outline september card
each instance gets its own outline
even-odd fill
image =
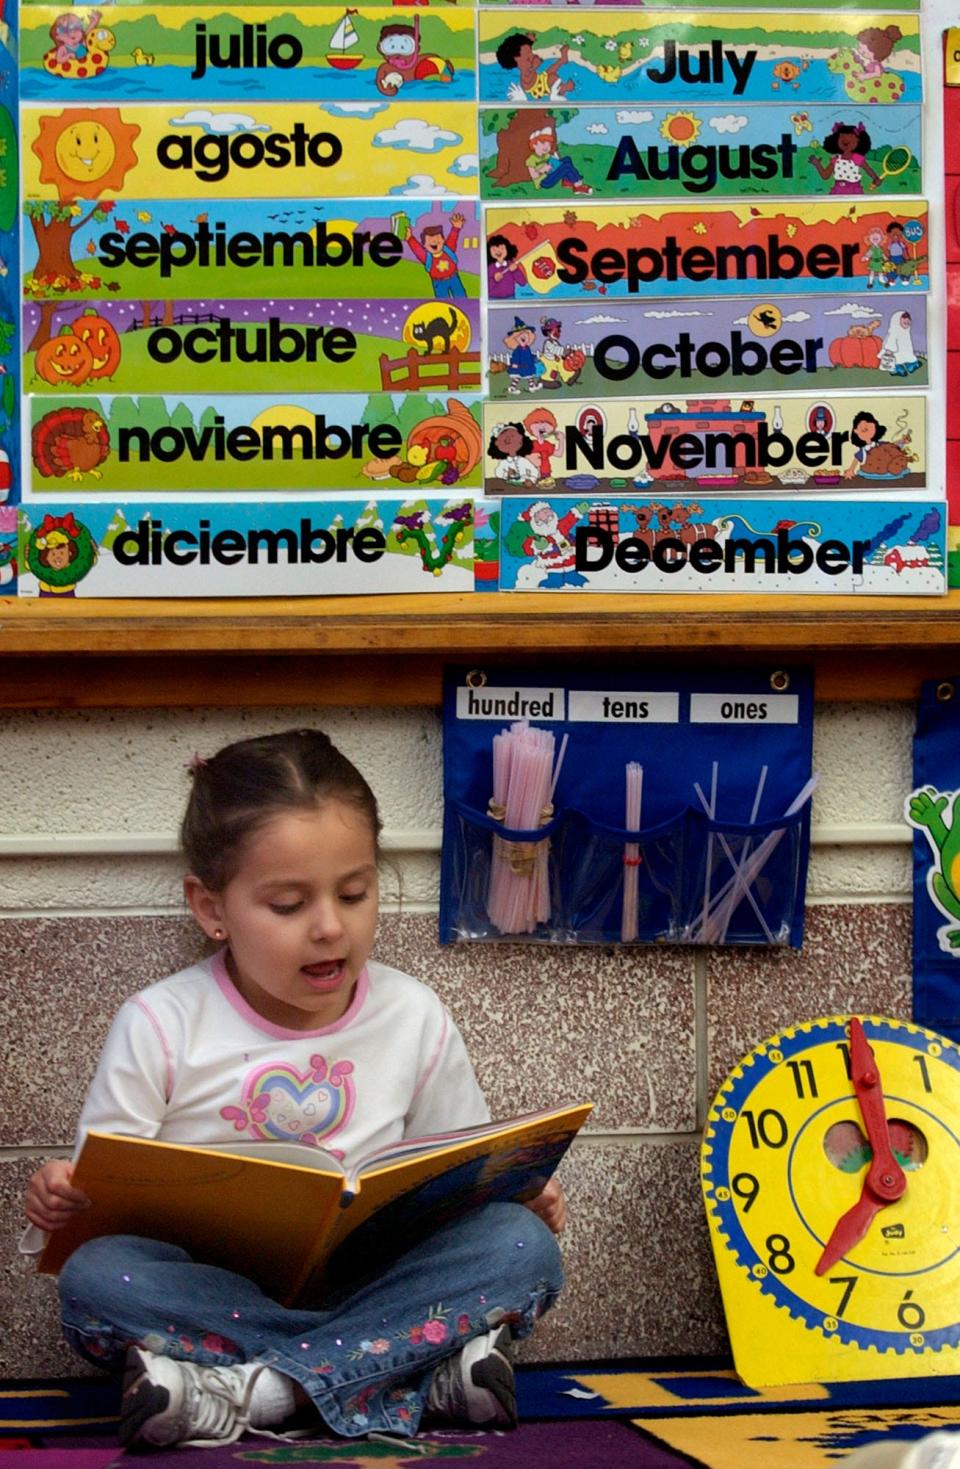
[[[590,300],[644,296],[720,297],[761,290],[766,294],[860,292],[878,287],[903,294],[929,289],[929,242],[926,204],[920,201],[884,202],[826,200],[818,203],[665,205],[605,205],[589,207],[490,207],[486,212],[489,297],[492,301],[544,299]]]

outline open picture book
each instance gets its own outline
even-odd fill
[[[378,1252],[394,1255],[471,1209],[493,1201],[525,1201],[538,1196],[593,1107],[581,1102],[451,1133],[408,1139],[370,1152],[350,1171],[329,1153],[297,1142],[245,1141],[212,1147],[89,1132],[77,1160],[72,1183],[90,1197],[92,1204],[50,1235],[36,1267],[43,1273],[57,1273],[70,1254],[86,1240],[112,1234],[137,1234],[181,1245],[196,1259],[230,1268],[255,1280],[270,1295],[290,1305],[322,1291],[325,1269],[333,1254],[350,1238],[351,1258],[374,1258]]]

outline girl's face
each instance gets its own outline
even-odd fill
[[[847,156],[857,150],[858,133],[851,131],[845,131],[838,134],[838,147],[841,155]]]
[[[507,257],[507,246],[501,243],[494,243],[490,245],[490,255],[493,261],[497,263],[501,263],[505,261]]]
[[[508,455],[516,455],[520,450],[523,443],[523,436],[513,425],[505,427],[496,438],[496,443],[499,450]]]
[[[862,441],[870,442],[875,439],[877,426],[871,419],[865,419],[859,424],[856,431]]]
[[[374,836],[364,816],[351,805],[331,798],[315,811],[286,812],[273,817],[247,840],[239,871],[220,893],[210,893],[195,876],[186,878],[185,891],[196,918],[212,938],[215,926],[227,930],[227,969],[242,997],[262,1018],[285,1029],[309,1031],[333,1025],[350,1006],[357,980],[372,950],[378,912],[379,889]]]

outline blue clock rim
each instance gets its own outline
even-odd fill
[[[716,1199],[717,1174],[728,1177],[732,1126],[726,1127],[720,1114],[727,1106],[738,1112],[762,1079],[794,1054],[809,1049],[812,1044],[847,1040],[849,1017],[837,1016],[800,1024],[768,1038],[750,1054],[749,1064],[741,1064],[738,1075],[728,1077],[710,1108],[703,1146],[703,1179],[712,1189],[706,1208],[714,1214],[730,1248],[750,1281],[791,1315],[824,1334],[825,1339],[864,1348],[870,1347],[899,1354],[921,1354],[960,1344],[960,1322],[923,1333],[923,1343],[918,1346],[910,1342],[911,1330],[887,1331],[857,1326],[816,1309],[784,1284],[772,1270],[759,1280],[752,1273],[753,1263],[762,1263],[740,1224],[732,1196],[725,1202]],[[939,1058],[960,1073],[960,1050],[948,1039],[914,1024],[864,1016],[863,1023],[868,1040],[890,1040],[927,1055],[931,1040],[943,1046]],[[768,1057],[771,1050],[779,1051],[782,1059],[775,1062]],[[837,1321],[836,1328],[827,1329],[826,1320]]]

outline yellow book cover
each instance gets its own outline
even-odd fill
[[[254,1279],[267,1293],[287,1303],[313,1298],[322,1288],[324,1269],[334,1251],[352,1235],[361,1259],[375,1258],[378,1248],[394,1255],[454,1218],[488,1202],[531,1199],[541,1191],[593,1107],[591,1103],[578,1103],[445,1134],[409,1139],[367,1153],[350,1172],[332,1154],[296,1143],[242,1142],[217,1148],[89,1132],[77,1162],[72,1182],[91,1198],[91,1205],[50,1236],[37,1265],[42,1273],[57,1273],[70,1254],[87,1240],[111,1234],[138,1234],[179,1244],[198,1260],[227,1267]]]

